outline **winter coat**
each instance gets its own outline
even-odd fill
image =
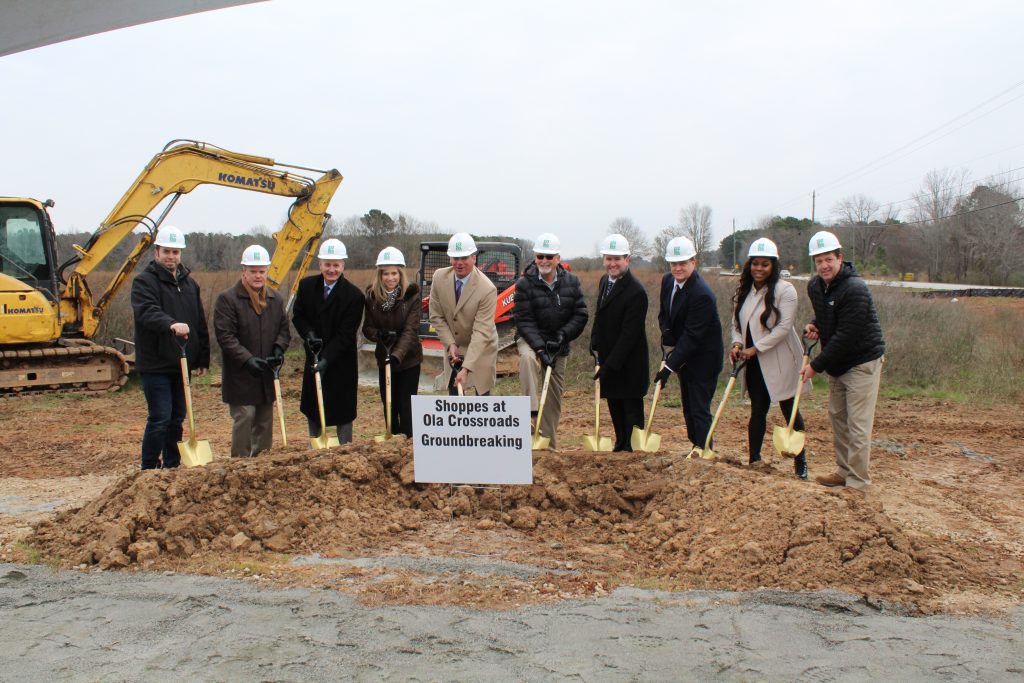
[[[648,298],[643,286],[628,269],[615,283],[610,294],[606,296],[608,275],[601,277],[592,328],[591,349],[597,353],[601,366],[600,390],[602,398],[616,399],[629,398],[641,398],[646,395],[649,385],[649,363],[646,330],[646,317],[648,309]]]
[[[191,330],[185,347],[189,369],[208,368],[210,360],[209,332],[198,284],[190,276],[190,271],[180,263],[175,275],[153,260],[132,280],[131,303],[134,316],[135,370],[145,373],[180,373],[181,348],[177,337],[169,330],[172,323],[186,323]]]
[[[528,266],[515,285],[515,303],[512,314],[517,333],[536,352],[544,350],[545,341],[557,341],[558,333],[562,333],[565,342],[573,341],[582,334],[589,316],[579,280],[574,274],[564,269],[560,263],[557,267],[557,275],[552,288],[541,277],[535,263]],[[568,355],[569,347],[567,342],[560,351],[558,355]]]
[[[826,372],[833,376],[839,376],[856,366],[882,357],[885,352],[885,345],[876,310],[868,287],[857,274],[852,263],[843,261],[839,271],[831,283],[827,284],[817,275],[808,282],[808,292],[814,311],[813,324],[818,328],[820,339],[820,353],[809,363],[816,372]]]
[[[445,351],[454,343],[463,359],[463,368],[469,371],[467,386],[475,388],[477,393],[481,395],[491,391],[496,381],[496,367],[498,347],[498,338],[495,322],[497,291],[491,280],[478,269],[473,269],[457,303],[454,290],[455,278],[453,268],[447,267],[436,270],[433,275],[430,291],[429,311],[431,325],[436,331]]]
[[[357,336],[362,318],[364,303],[363,292],[343,276],[337,280],[327,300],[323,299],[324,277],[318,274],[301,279],[296,296],[293,314],[293,323],[301,338],[305,341],[311,331],[324,342],[321,357],[325,362],[325,371],[320,373],[324,397],[325,424],[332,426],[343,425],[353,421],[357,415],[358,352]],[[312,371],[313,357],[307,345],[300,408],[303,414],[315,420],[319,420],[315,383]]]
[[[290,341],[290,328],[282,297],[273,288],[266,287],[266,307],[259,316],[253,309],[249,295],[241,281],[221,292],[216,299],[213,314],[213,325],[216,339],[221,349],[222,359],[222,377],[221,392],[223,401],[230,405],[262,405],[274,403],[275,397],[272,373],[266,373],[261,377],[255,377],[243,366],[252,357],[267,358],[273,354],[275,345],[283,351],[287,349]]]
[[[718,376],[723,366],[722,328],[718,315],[716,299],[710,288],[695,270],[685,282],[682,289],[670,306],[670,301],[675,280],[671,273],[666,273],[662,280],[660,294],[659,325],[664,341],[673,343],[673,349],[665,361],[668,367],[675,371],[681,371],[697,379],[709,380]]]
[[[404,370],[422,363],[423,356],[419,333],[422,305],[419,286],[415,283],[410,283],[390,311],[384,311],[374,296],[371,285],[365,292],[365,312],[363,328],[363,334],[368,340],[376,342],[375,355],[379,367],[385,367],[386,351],[383,344],[379,341],[380,331],[391,330],[399,334],[391,352],[394,370]]]
[[[768,290],[767,285],[759,290],[752,287],[740,306],[740,328],[736,324],[735,317],[732,318],[732,342],[747,346],[746,340],[748,329],[757,351],[757,358],[771,401],[776,402],[794,397],[799,385],[799,375],[802,363],[802,346],[795,326],[798,304],[798,297],[795,287],[787,281],[779,279],[775,285],[775,305],[779,311],[778,320],[772,314],[767,322],[773,327],[769,331],[760,321],[765,308],[765,297]],[[809,383],[803,390],[809,392]]]

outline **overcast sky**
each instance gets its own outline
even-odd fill
[[[968,168],[975,179],[1024,165],[1024,73],[1021,42],[1024,3],[1010,1],[938,2],[518,2],[514,3],[274,0],[104,33],[1,58],[0,194],[55,199],[54,218],[59,230],[94,230],[152,156],[173,138],[190,138],[307,167],[336,168],[346,177],[329,210],[340,219],[376,208],[438,223],[443,230],[531,237],[548,230],[562,236],[566,256],[590,255],[613,219],[631,217],[651,236],[678,222],[680,208],[694,201],[712,206],[716,239],[769,213],[810,217],[812,189],[818,188],[819,219],[843,196],[862,192],[881,202],[905,199],[932,168]],[[256,224],[278,228],[289,200],[206,186],[181,199],[168,221],[187,230],[245,232]],[[1006,93],[924,140],[935,142],[841,183],[832,182],[897,149],[1009,89]]]

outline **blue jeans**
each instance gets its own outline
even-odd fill
[[[186,413],[184,390],[181,375],[177,373],[139,373],[148,407],[148,417],[142,442],[141,469],[170,468],[179,467],[180,457],[177,444],[182,438],[183,431],[182,426]]]

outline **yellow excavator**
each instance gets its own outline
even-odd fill
[[[199,141],[177,140],[170,142],[150,162],[84,246],[74,245],[75,254],[58,267],[55,232],[47,210],[55,204],[50,200],[0,197],[0,396],[42,392],[115,390],[127,382],[129,357],[117,349],[92,342],[102,316],[152,243],[158,228],[179,198],[203,183],[295,198],[283,227],[272,236],[276,244],[267,277],[272,286],[279,287],[302,251],[299,273],[305,273],[315,255],[327,219],[327,208],[342,179],[341,173],[279,163],[270,158],[236,153]],[[135,235],[138,241],[98,298],[92,295],[87,278],[118,245]],[[322,175],[314,180],[295,171],[311,171]],[[154,220],[148,215],[162,204],[166,204]],[[293,298],[299,278],[295,277],[291,290]]]

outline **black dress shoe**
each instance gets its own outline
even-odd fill
[[[797,477],[802,480],[807,480],[809,475],[806,458],[805,454],[801,453],[794,461],[794,469]]]

